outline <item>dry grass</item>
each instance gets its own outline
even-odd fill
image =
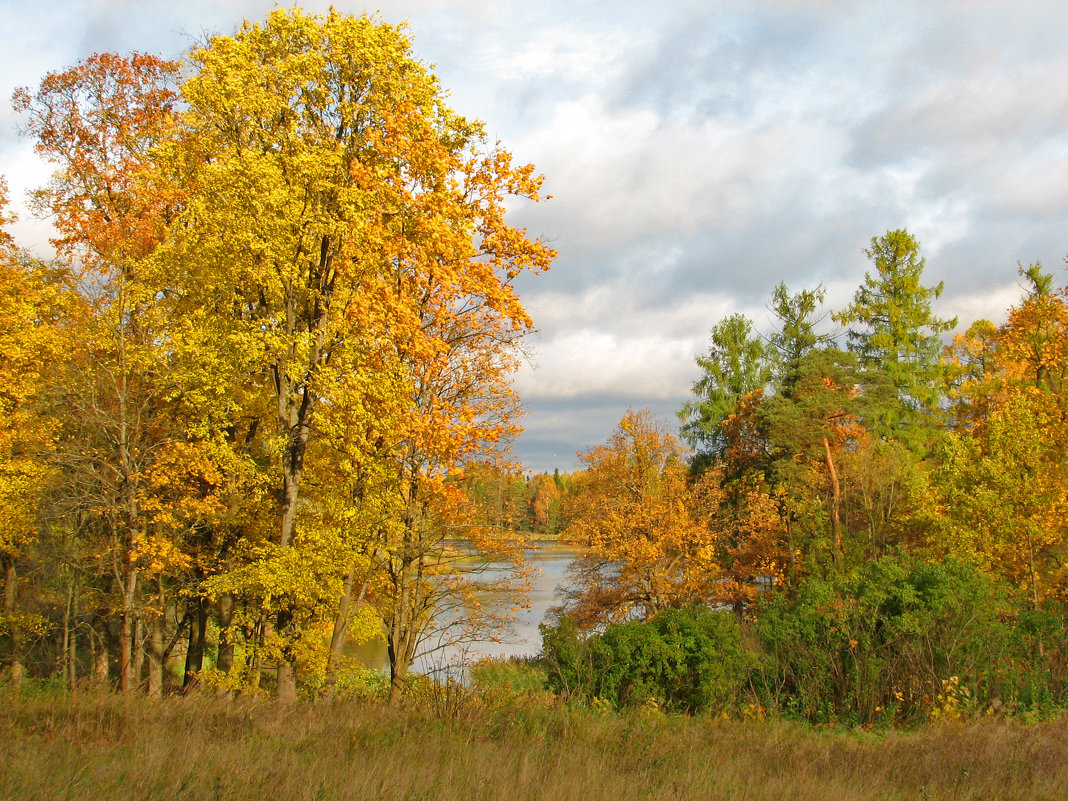
[[[370,704],[319,704],[283,709],[264,703],[220,701],[204,696],[155,702],[109,696],[25,700],[6,692],[0,698],[0,799],[232,799],[485,800],[577,801],[649,799],[857,799],[1068,799],[1068,719],[1030,725],[994,720],[885,733],[820,731],[781,722],[741,722],[640,713],[622,717],[541,705],[446,715],[416,710],[393,710]]]

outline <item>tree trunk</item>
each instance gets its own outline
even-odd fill
[[[303,462],[310,432],[309,425],[310,412],[313,404],[307,390],[301,398],[296,387],[287,386],[290,379],[280,377],[280,368],[276,368],[276,380],[279,391],[279,408],[281,429],[289,435],[290,443],[283,456],[283,502],[280,543],[283,548],[289,547],[294,536],[303,470]],[[290,704],[296,700],[296,671],[292,650],[290,646],[293,634],[291,610],[281,610],[278,614],[277,632],[283,638],[282,651],[277,668],[276,696],[279,703]]]
[[[161,698],[163,691],[164,665],[163,652],[164,648],[163,615],[154,615],[150,624],[149,651],[148,696],[154,698]]]
[[[277,665],[276,678],[276,699],[281,704],[293,704],[297,698],[296,673],[293,655],[289,646],[292,640],[293,630],[292,615],[287,609],[278,613],[278,632],[283,640],[283,648]]]
[[[352,565],[346,574],[332,631],[324,685],[324,694],[328,697],[332,697],[335,689],[337,676],[337,668],[346,639],[346,632],[350,617],[349,613],[352,603],[352,596],[354,587],[356,567]]]
[[[255,640],[255,648],[253,655],[252,662],[249,669],[249,683],[252,689],[258,689],[260,684],[262,665],[262,660],[261,656],[266,634],[266,622],[261,618],[256,627],[254,636]]]
[[[131,692],[135,685],[133,673],[133,644],[135,623],[134,602],[137,583],[137,568],[130,567],[125,577],[125,584],[123,594],[123,608],[121,616],[120,637],[120,691],[125,694]]]
[[[217,604],[220,629],[216,663],[216,669],[226,676],[230,674],[233,668],[235,653],[234,633],[231,629],[235,611],[234,599],[232,593],[225,593],[219,597]],[[225,686],[219,686],[215,694],[221,698],[232,698],[232,691]]]
[[[796,589],[798,580],[798,574],[796,553],[797,553],[794,539],[793,512],[787,512],[785,521],[787,536],[788,547],[787,568],[787,586],[790,588],[791,592]]]
[[[229,674],[233,666],[235,655],[235,645],[231,629],[235,611],[234,599],[232,593],[225,593],[219,597],[217,604],[220,633],[216,666],[219,671],[225,674]]]
[[[72,636],[70,640],[69,650],[65,655],[68,667],[67,676],[68,674],[69,687],[71,691],[75,690],[78,685],[77,650],[77,629],[72,630]]]
[[[290,705],[296,702],[297,698],[296,671],[292,659],[284,658],[278,662],[277,673],[277,679],[276,700],[283,705]]]
[[[159,606],[152,618],[150,625],[148,653],[149,660],[148,691],[149,698],[162,698],[164,669],[164,639],[165,601],[163,589],[160,585],[158,596]]]
[[[832,485],[832,505],[831,514],[833,538],[834,558],[836,567],[841,568],[842,556],[842,537],[840,513],[841,505],[841,490],[829,442],[825,435],[823,442],[825,447],[826,461]]]
[[[73,581],[68,580],[67,585],[66,601],[64,607],[62,619],[63,637],[63,644],[61,666],[61,675],[64,688],[70,691],[74,689],[75,680],[72,674],[72,661],[69,656],[72,648],[71,618],[73,609],[74,589]]]
[[[389,702],[390,706],[395,707],[399,705],[402,696],[409,665],[405,662],[395,662],[391,657],[391,676]]]
[[[92,679],[94,686],[101,688],[107,687],[109,682],[110,664],[110,653],[109,642],[111,638],[107,619],[101,615],[96,617],[93,629],[93,636],[90,640],[92,668]]]
[[[4,603],[5,615],[10,622],[9,629],[9,637],[11,648],[10,680],[13,685],[18,686],[25,677],[25,669],[22,657],[22,640],[18,625],[15,619],[17,603],[17,575],[14,555],[5,555],[4,559],[5,577],[5,598]]]
[[[394,574],[394,596],[392,616],[388,626],[387,649],[391,676],[389,704],[396,707],[400,701],[409,665],[407,657],[410,624],[408,610],[408,595],[409,591],[407,571],[408,567],[402,563]]]
[[[123,694],[129,693],[131,689],[132,645],[132,616],[124,612],[121,616],[120,639],[120,689]]]
[[[142,614],[135,618],[131,674],[134,689],[139,690],[143,689],[143,679],[144,665],[146,658],[145,625]]]
[[[311,318],[299,321],[296,296],[291,294],[286,300],[287,332],[291,337],[306,330],[315,332],[300,370],[290,371],[295,364],[284,362],[297,358],[297,348],[272,366],[280,433],[287,441],[282,457],[283,501],[279,544],[284,548],[291,544],[295,532],[305,457],[310,438],[318,397],[309,385],[307,376],[313,375],[323,362],[324,327],[328,318],[325,305],[317,304]],[[291,645],[294,632],[291,610],[283,610],[279,615],[278,634],[283,637],[282,659],[278,667],[277,686],[278,700],[288,704],[296,699],[296,668]],[[328,271],[332,257],[330,237],[322,237],[319,269]],[[291,373],[306,378],[290,378]]]
[[[130,377],[127,370],[127,328],[124,322],[119,328],[119,371],[117,437],[116,446],[117,470],[121,479],[119,491],[125,516],[122,532],[124,553],[114,563],[115,577],[122,589],[122,606],[120,632],[120,663],[119,668],[121,693],[130,693],[135,686],[133,655],[135,621],[134,604],[137,590],[138,570],[131,562],[133,543],[137,542],[141,533],[138,526],[139,506],[137,497],[138,469],[134,462],[132,449],[129,401],[130,397]],[[119,309],[125,307],[125,282],[120,286]]]
[[[421,631],[416,612],[418,599],[412,596],[415,591],[412,585],[418,583],[418,578],[407,573],[412,569],[410,565],[400,567],[399,579],[403,583],[396,593],[393,609],[393,617],[389,624],[389,630],[387,638],[387,651],[389,660],[391,679],[389,703],[393,706],[399,705],[411,663],[414,659],[416,647]]]
[[[183,690],[188,691],[193,686],[198,674],[203,669],[203,662],[207,617],[207,599],[199,598],[193,602],[190,618],[190,627],[183,682]]]

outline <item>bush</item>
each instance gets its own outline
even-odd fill
[[[737,702],[750,660],[742,646],[740,630],[732,614],[700,607],[665,611],[648,621],[608,625],[603,632],[583,638],[572,620],[563,616],[556,627],[542,626],[543,648],[541,659],[546,669],[550,689],[559,694],[592,702],[595,698],[619,708],[653,704],[662,708],[692,712],[720,709]]]
[[[892,555],[867,564],[849,575],[828,580],[810,577],[793,596],[781,593],[768,597],[758,609],[755,630],[761,644],[762,662],[755,684],[765,704],[785,714],[819,722],[835,721],[865,723],[888,719],[915,720],[944,711],[959,714],[993,700],[1002,692],[1014,649],[1012,628],[1004,622],[1011,609],[1002,588],[967,564],[951,561],[934,564],[904,555]]]
[[[1051,715],[1068,705],[1068,615],[1063,605],[1049,602],[1037,610],[1027,610],[1021,613],[1013,629],[1012,666],[1000,678],[999,684],[1003,700],[1008,704],[1008,711],[1032,713],[1040,717]]]
[[[469,666],[469,682],[472,689],[481,697],[494,703],[504,703],[533,696],[545,691],[547,676],[542,665],[529,658],[510,657],[505,659],[486,658]]]
[[[356,700],[378,702],[385,702],[389,695],[389,676],[379,670],[358,666],[352,666],[338,671],[335,682],[334,697],[338,700]]]

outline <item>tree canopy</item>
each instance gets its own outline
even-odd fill
[[[458,479],[471,461],[500,459],[501,444],[517,433],[518,400],[508,380],[531,322],[513,286],[518,275],[547,270],[554,251],[504,220],[510,198],[537,200],[541,178],[486,138],[482,124],[451,110],[434,74],[413,55],[406,28],[332,11],[320,17],[290,8],[201,43],[180,64],[145,55],[98,54],[15,95],[27,132],[58,169],[36,203],[57,220],[59,253],[78,277],[90,305],[80,331],[87,354],[57,377],[56,401],[66,404],[51,492],[63,516],[52,526],[96,556],[72,563],[67,591],[82,590],[83,614],[118,608],[121,686],[131,690],[139,679],[144,629],[150,631],[151,687],[158,693],[165,638],[188,632],[187,678],[201,670],[209,614],[219,616],[221,680],[234,687],[259,680],[262,663],[275,663],[278,697],[290,700],[337,658],[355,609],[374,610],[388,634],[397,689],[442,606],[467,583],[455,553],[517,553],[514,536],[466,521],[473,500]],[[329,656],[316,633],[334,621]],[[36,392],[45,378],[24,370]],[[59,358],[43,352],[29,358],[37,364]]]

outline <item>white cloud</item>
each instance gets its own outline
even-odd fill
[[[601,441],[628,405],[670,408],[688,393],[710,327],[731,312],[747,313],[762,331],[770,321],[762,304],[780,279],[794,289],[826,283],[831,307],[847,304],[869,265],[862,252],[872,237],[905,226],[921,239],[931,282],[947,281],[937,312],[961,317],[962,328],[978,316],[999,319],[1018,297],[1014,264],[1041,260],[1056,269],[1068,250],[1068,84],[1063,42],[1068,6],[1063,0],[960,0],[857,3],[844,0],[666,1],[655,6],[632,0],[521,3],[517,0],[385,0],[380,16],[391,23],[409,19],[417,56],[436,65],[456,111],[484,119],[490,136],[546,174],[549,203],[517,205],[516,220],[560,249],[558,264],[548,274],[522,284],[523,297],[539,329],[537,369],[523,368],[516,383],[535,411],[526,424],[550,454]],[[0,91],[5,95],[97,50],[133,48],[175,56],[205,31],[230,32],[240,18],[260,19],[275,6],[273,0],[167,3],[156,0],[41,0],[35,3],[7,2],[0,40]],[[14,114],[0,110],[0,165],[16,199],[49,175],[16,133]],[[24,214],[16,235],[37,248],[48,229]],[[340,0],[340,11],[363,12],[356,0]],[[328,0],[311,0],[309,10],[325,12]]]
[[[555,398],[572,398],[590,395],[612,395],[660,399],[677,396],[687,390],[692,381],[694,346],[693,341],[666,338],[644,332],[636,332],[628,337],[596,330],[585,329],[562,334],[553,340],[541,344],[538,349],[538,367],[521,369],[516,375],[514,384],[521,397],[532,399]]]
[[[506,82],[522,80],[549,79],[561,80],[584,87],[609,85],[622,68],[622,59],[631,45],[632,38],[620,31],[596,32],[573,28],[562,21],[531,32],[530,36],[519,42],[493,42],[483,48],[476,57],[481,67]]]

